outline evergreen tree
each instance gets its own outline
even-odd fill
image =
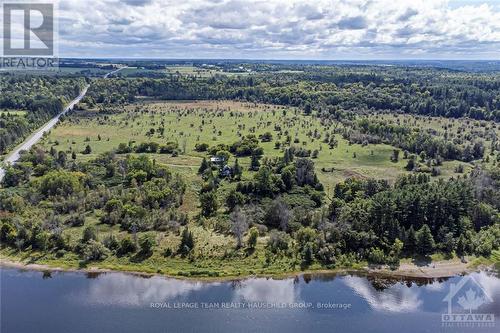
[[[286,148],[288,149],[285,149],[283,160],[285,165],[286,165],[292,162],[293,160],[293,154],[290,150],[290,148]]]
[[[201,193],[200,196],[200,202],[203,216],[208,217],[213,216],[216,212],[218,208],[217,196],[216,195],[215,191],[208,191],[210,192]]]
[[[418,253],[424,255],[432,253],[435,247],[435,242],[430,229],[428,225],[424,224],[417,234],[417,249]]]
[[[185,227],[183,231],[181,237],[181,242],[179,246],[178,252],[184,255],[185,255],[191,251],[194,247],[195,246],[194,239],[192,232],[189,231],[188,227]]]
[[[242,175],[243,170],[239,163],[238,159],[236,159],[234,164],[233,167],[233,176],[236,180],[240,180]]]
[[[208,162],[207,162],[206,158],[203,158],[202,162],[198,170],[198,174],[203,174],[205,170],[209,168],[210,167]]]
[[[405,170],[412,171],[414,169],[415,169],[416,164],[415,162],[415,158],[414,156],[410,156],[410,158],[408,160],[407,164],[405,168],[407,169]]]
[[[252,154],[251,159],[250,170],[255,171],[259,170],[260,166],[259,156],[255,154]]]
[[[83,154],[90,154],[92,151],[91,147],[89,146],[91,145],[87,145],[82,153]]]
[[[456,254],[459,256],[463,256],[465,255],[467,251],[467,247],[466,240],[464,236],[465,235],[460,235],[460,236],[457,242],[456,249]]]
[[[232,189],[226,198],[226,204],[229,210],[229,211],[233,211],[233,210],[236,206],[243,205],[245,201],[245,197],[242,193],[237,191],[234,189]]]
[[[258,236],[258,231],[256,227],[253,227],[249,229],[248,235],[248,240],[247,244],[248,248],[252,250],[256,248]]]
[[[416,250],[417,244],[417,240],[416,233],[412,225],[408,230],[405,245],[406,251],[411,254],[415,252]]]

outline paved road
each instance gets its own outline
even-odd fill
[[[75,99],[59,114],[53,118],[42,127],[29,137],[22,145],[18,147],[12,152],[4,159],[4,163],[9,164],[14,164],[20,157],[20,152],[29,150],[35,144],[42,138],[43,134],[53,128],[58,121],[59,121],[60,117],[73,108],[85,95],[89,86],[88,84]],[[0,181],[3,179],[5,172],[4,168],[0,168]]]
[[[28,150],[34,145],[42,138],[43,134],[53,128],[57,123],[62,115],[63,115],[74,107],[85,95],[89,86],[88,84],[81,92],[79,96],[74,99],[62,112],[53,118],[47,123],[28,138],[22,145],[18,147],[5,158],[4,161],[5,164],[14,164],[20,157],[20,151]],[[125,66],[108,73],[103,76],[104,78],[108,78],[108,76],[128,67]],[[0,181],[2,180],[5,174],[5,170],[0,167]]]
[[[111,75],[116,73],[121,70],[128,67],[125,66],[123,67],[121,67],[108,73],[104,75],[104,78],[108,78]]]

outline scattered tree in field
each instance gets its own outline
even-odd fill
[[[237,158],[236,157],[232,170],[232,175],[234,178],[234,179],[238,181],[242,179],[241,178],[243,172],[243,168],[239,165],[239,162]]]
[[[259,170],[260,166],[260,160],[259,162],[260,156],[256,155],[252,155],[251,158],[250,169],[251,171],[255,171]]]
[[[413,171],[416,167],[416,163],[414,155],[411,155],[409,158],[406,166],[405,169],[409,171]]]
[[[289,207],[281,198],[277,198],[270,204],[265,214],[264,220],[268,226],[275,228],[279,228],[284,231],[287,230],[292,217],[292,214]]]
[[[119,249],[119,253],[123,255],[124,255],[135,252],[137,249],[137,248],[130,236],[125,236],[120,242]]]
[[[92,150],[91,146],[90,145],[86,145],[85,149],[82,152],[82,154],[91,154]]]
[[[212,191],[201,193],[199,197],[201,206],[201,211],[202,215],[206,217],[210,217],[214,215],[217,211],[219,206],[217,198],[216,192],[217,191],[213,190]]]
[[[240,207],[236,207],[230,215],[230,219],[232,223],[232,224],[231,228],[232,232],[236,238],[237,244],[237,248],[241,247],[243,243],[243,238],[244,234],[248,229],[248,223],[246,214],[242,211]]]
[[[85,243],[89,242],[91,240],[97,240],[97,233],[95,227],[91,226],[87,226],[83,231],[82,238],[82,242]]]
[[[193,234],[189,230],[186,226],[182,232],[181,237],[181,241],[179,246],[178,253],[179,253],[183,255],[187,255],[194,247],[195,246]]]
[[[203,159],[200,166],[198,170],[198,174],[203,174],[210,166],[206,159],[207,158],[203,158]]]
[[[254,250],[257,244],[258,237],[259,233],[256,227],[253,227],[249,229],[248,236],[247,247],[252,250]]]
[[[390,160],[391,158],[391,161],[395,163],[398,162],[399,158],[400,150],[398,149],[393,149],[393,150]]]
[[[141,253],[142,254],[146,256],[150,256],[156,243],[154,236],[150,234],[144,234],[139,240],[140,249]]]

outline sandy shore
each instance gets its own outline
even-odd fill
[[[386,268],[379,268],[369,269],[369,272],[385,274],[388,274],[392,276],[421,278],[442,278],[460,275],[469,273],[473,271],[482,269],[483,268],[472,269],[468,266],[471,264],[462,262],[459,260],[455,259],[453,260],[436,261],[425,265],[417,265],[413,263],[401,263],[397,270],[390,270]]]
[[[413,263],[402,263],[398,270],[391,270],[386,267],[368,267],[359,270],[347,269],[302,271],[285,273],[278,276],[267,276],[269,277],[284,278],[304,274],[325,274],[353,272],[357,272],[377,276],[382,276],[404,278],[423,278],[428,279],[443,278],[466,274],[475,271],[486,269],[489,267],[478,267],[474,269],[470,268],[468,263],[461,262],[460,260],[455,259],[453,260],[446,260],[433,262],[427,265],[417,265]],[[136,271],[120,271],[100,268],[98,267],[89,267],[81,269],[60,267],[33,263],[27,264],[0,257],[0,266],[20,269],[42,271],[51,271],[91,273],[96,273],[119,272],[143,276],[163,276],[180,279],[188,279],[213,281],[240,279],[248,277],[257,277],[255,276],[242,276],[210,277],[197,276],[195,277],[175,276],[159,273],[151,273]]]

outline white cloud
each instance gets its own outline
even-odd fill
[[[419,0],[398,1],[390,0],[318,0],[313,2],[304,0],[139,0],[59,0],[61,56],[103,56],[186,57],[193,58],[214,57],[237,58],[361,58],[400,57],[417,54],[430,58],[500,58],[500,8],[491,1],[471,1]]]
[[[420,298],[420,293],[418,289],[412,288],[408,288],[404,283],[398,283],[389,287],[383,291],[377,291],[366,278],[353,276],[343,280],[346,285],[353,289],[354,292],[364,298],[373,310],[384,312],[415,312],[422,306],[423,302]]]
[[[220,283],[206,283],[195,281],[191,281],[171,279],[155,276],[147,278],[140,278],[133,275],[117,273],[111,274],[104,274],[94,281],[87,288],[76,294],[67,295],[72,299],[76,301],[82,301],[92,304],[111,304],[121,306],[146,306],[153,302],[170,302],[179,297],[187,296],[192,293],[201,291],[201,290],[220,285]]]
[[[241,281],[240,285],[235,290],[233,298],[233,301],[238,302],[257,302],[280,303],[285,303],[289,304],[298,301],[298,291],[295,287],[293,279],[287,279],[279,280],[260,278],[256,278],[254,279],[249,279]]]

